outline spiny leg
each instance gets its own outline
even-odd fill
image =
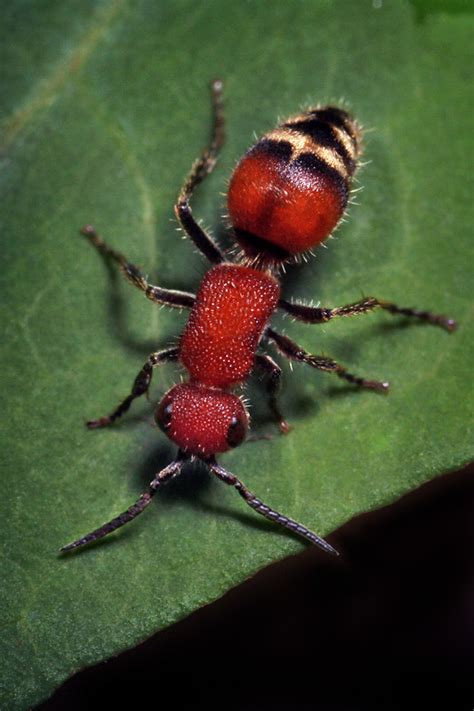
[[[285,434],[289,432],[291,428],[286,421],[280,410],[278,399],[278,395],[280,387],[282,371],[276,362],[268,354],[257,354],[255,362],[256,367],[268,376],[267,385],[267,391],[269,398],[269,406],[276,420],[279,424],[280,431]]]
[[[151,354],[135,379],[131,392],[110,415],[94,420],[88,421],[86,424],[89,429],[95,429],[104,427],[110,425],[127,411],[134,400],[147,392],[152,378],[153,368],[166,362],[177,361],[179,354],[179,350],[176,346],[172,348]]]
[[[286,336],[282,335],[270,328],[267,328],[264,335],[276,344],[281,353],[290,359],[305,363],[316,369],[328,372],[333,372],[339,377],[351,383],[364,388],[383,392],[387,392],[389,388],[389,383],[387,382],[368,380],[348,372],[346,368],[333,359],[308,353],[297,344]]]
[[[301,524],[293,520],[274,510],[265,504],[251,493],[240,480],[217,463],[215,459],[210,459],[207,463],[211,471],[220,479],[227,484],[235,487],[239,493],[249,506],[263,516],[284,527],[289,529],[329,553],[338,555],[338,552],[327,542]]]
[[[314,307],[302,304],[288,302],[282,299],[279,302],[279,307],[296,319],[307,323],[316,324],[324,323],[338,316],[351,316],[368,312],[376,308],[384,309],[393,315],[402,315],[418,319],[441,327],[450,332],[454,331],[457,327],[456,321],[442,314],[437,314],[427,311],[404,307],[400,307],[391,302],[371,297],[367,297],[357,302],[333,309]]]
[[[175,290],[165,289],[148,283],[145,277],[135,265],[128,261],[124,255],[110,247],[97,233],[95,229],[90,224],[82,228],[80,232],[84,236],[107,258],[111,259],[116,262],[128,281],[143,292],[147,298],[156,303],[179,308],[190,308],[194,305],[195,298],[193,294]]]
[[[67,552],[90,543],[103,537],[111,533],[135,518],[146,508],[151,501],[158,488],[179,473],[186,458],[180,451],[176,460],[160,471],[150,483],[147,491],[141,495],[137,501],[124,512],[115,518],[86,535],[61,548],[61,552]]]
[[[182,227],[198,249],[205,255],[210,262],[216,264],[224,261],[224,255],[213,239],[199,225],[194,218],[189,204],[195,188],[207,176],[211,173],[215,166],[218,154],[224,142],[224,117],[222,97],[223,84],[221,80],[215,80],[211,86],[212,107],[214,116],[212,136],[209,146],[205,149],[200,157],[195,161],[189,174],[180,192],[175,209],[175,213]]]

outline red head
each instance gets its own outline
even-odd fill
[[[156,410],[155,419],[158,425],[172,441],[185,452],[205,458],[237,446],[244,440],[248,428],[249,416],[240,398],[231,393],[189,383],[174,386],[163,397]]]

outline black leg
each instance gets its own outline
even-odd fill
[[[119,252],[110,247],[97,233],[91,225],[87,225],[81,229],[81,234],[85,236],[105,257],[111,259],[116,262],[129,282],[144,292],[147,298],[156,303],[179,308],[191,308],[194,304],[195,298],[193,294],[188,293],[175,290],[166,289],[153,285],[149,284],[145,277],[135,265],[131,263]]]
[[[178,458],[158,473],[150,483],[147,491],[141,495],[135,503],[123,513],[97,529],[71,543],[66,545],[61,548],[61,552],[67,552],[90,543],[103,537],[111,533],[135,518],[146,508],[151,501],[158,488],[179,473],[185,460],[183,454],[179,453]]]
[[[281,353],[290,359],[305,363],[316,369],[328,372],[333,372],[339,377],[358,386],[365,388],[383,392],[387,392],[389,388],[389,383],[387,382],[368,380],[352,374],[347,371],[345,367],[332,359],[321,356],[310,354],[289,338],[277,332],[270,328],[267,328],[264,335],[276,344]]]
[[[214,119],[212,137],[209,145],[195,162],[180,192],[175,209],[175,213],[182,227],[198,249],[208,258],[210,262],[216,264],[224,261],[224,255],[214,241],[199,225],[194,218],[189,204],[195,188],[207,176],[212,172],[216,163],[218,153],[224,143],[224,117],[222,99],[223,84],[219,79],[211,84],[212,100]]]
[[[153,368],[166,362],[176,361],[179,356],[179,349],[176,347],[154,353],[149,356],[146,363],[138,374],[134,382],[131,392],[110,415],[86,422],[88,429],[95,429],[104,427],[110,425],[127,411],[135,398],[139,397],[147,392],[152,378]]]
[[[235,487],[239,493],[249,506],[263,516],[282,526],[287,528],[331,554],[338,555],[338,553],[331,545],[301,524],[287,517],[272,509],[256,497],[246,488],[242,482],[212,459],[207,462],[210,469],[217,477],[227,484]]]
[[[441,314],[437,314],[412,308],[400,307],[393,303],[371,297],[366,297],[360,301],[333,309],[313,307],[302,304],[294,303],[283,300],[279,300],[279,307],[298,320],[313,324],[324,323],[338,316],[351,316],[368,312],[376,308],[381,308],[394,315],[402,315],[418,319],[441,327],[450,332],[454,331],[457,326],[456,321]]]
[[[280,387],[282,370],[272,358],[266,354],[257,354],[255,362],[256,367],[268,376],[267,385],[267,391],[269,398],[269,406],[276,420],[279,424],[280,430],[284,434],[288,433],[291,429],[281,412],[278,401],[278,394]]]

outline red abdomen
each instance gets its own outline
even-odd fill
[[[204,276],[180,344],[180,359],[189,372],[192,381],[211,387],[228,388],[245,380],[254,366],[255,352],[266,324],[277,305],[280,293],[279,283],[267,273],[239,265],[223,264],[213,268]]]
[[[238,241],[249,256],[263,255],[259,262],[265,262],[265,252],[277,262],[312,248],[329,236],[342,216],[348,201],[351,178],[355,172],[360,151],[360,138],[357,125],[347,112],[332,106],[307,112],[290,120],[265,136],[246,153],[233,172],[228,194],[228,204],[231,221]]]

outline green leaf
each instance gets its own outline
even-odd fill
[[[315,327],[284,321],[285,331],[312,352],[330,354],[358,373],[392,382],[390,397],[355,391],[326,374],[284,365],[283,408],[294,429],[287,437],[277,436],[256,381],[250,387],[256,433],[276,436],[243,446],[221,458],[262,499],[324,535],[355,514],[386,503],[442,471],[462,465],[473,455],[467,424],[472,408],[470,283],[472,208],[472,98],[470,94],[472,18],[460,3],[342,2],[287,0],[248,2],[169,0],[154,2],[44,0],[40,3],[13,0],[4,8],[1,27],[3,107],[1,147],[4,307],[2,389],[7,413],[3,434],[2,528],[3,708],[25,709],[51,693],[71,673],[126,648],[215,598],[268,562],[302,549],[301,543],[248,510],[236,493],[193,466],[159,495],[144,515],[108,540],[69,557],[58,556],[59,547],[121,512],[136,499],[156,471],[171,460],[174,448],[152,426],[152,406],[140,401],[118,426],[99,432],[86,432],[83,420],[105,414],[125,395],[149,352],[176,341],[186,315],[157,309],[110,272],[77,232],[84,223],[93,222],[104,236],[164,286],[195,290],[207,265],[175,231],[172,208],[180,183],[210,133],[209,80],[219,75],[226,81],[227,142],[217,170],[199,190],[194,203],[195,214],[222,236],[226,181],[235,162],[254,138],[306,105],[344,99],[367,128],[360,194],[335,239],[308,264],[287,271],[284,295],[340,306],[368,294],[449,314],[461,322],[455,335],[380,313]],[[154,378],[153,401],[180,376],[168,365]]]

